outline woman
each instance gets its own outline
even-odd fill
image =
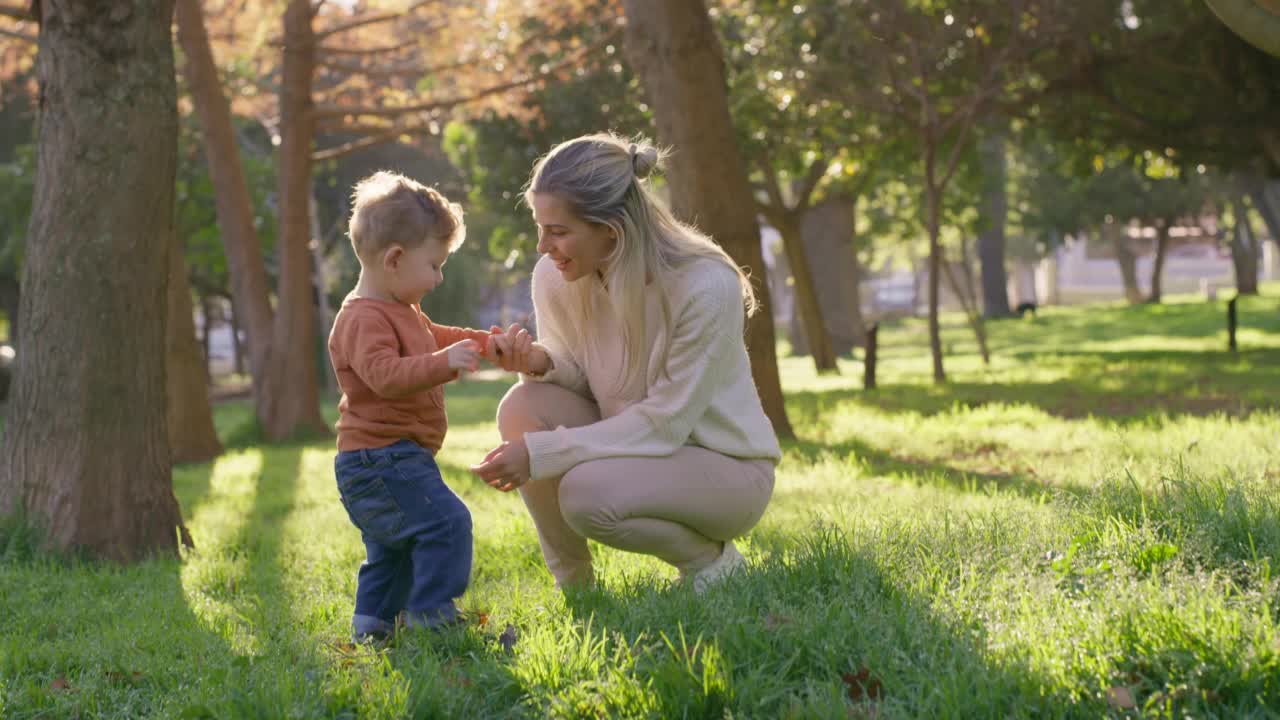
[[[472,470],[490,485],[505,491],[518,488],[536,525],[546,564],[560,587],[594,581],[587,538],[624,550],[653,555],[675,566],[698,592],[745,564],[732,541],[757,524],[771,496],[780,449],[753,383],[744,339],[744,315],[757,309],[749,279],[711,239],[677,220],[645,181],[660,159],[658,150],[647,143],[633,144],[609,133],[581,137],[558,145],[536,165],[525,197],[537,222],[541,258],[534,269],[532,293],[540,342],[533,343],[525,330],[499,336],[510,367],[524,374],[499,405],[498,426],[504,442]]]

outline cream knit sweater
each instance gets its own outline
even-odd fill
[[[527,380],[556,383],[598,403],[603,420],[588,426],[527,433],[525,437],[531,460],[531,479],[558,477],[579,463],[609,457],[670,455],[683,445],[695,445],[737,458],[779,460],[782,452],[754,385],[744,340],[744,312],[738,276],[729,268],[713,260],[695,260],[667,281],[672,321],[671,333],[663,328],[659,289],[655,283],[646,288],[646,346],[650,353],[645,386],[618,387],[624,352],[622,333],[611,313],[607,293],[595,277],[584,278],[576,282],[591,283],[593,315],[591,326],[578,331],[582,318],[572,309],[576,299],[552,261],[544,257],[534,268],[532,290],[540,345],[546,346],[554,367],[542,377],[525,376]],[[661,359],[669,346],[664,369]]]

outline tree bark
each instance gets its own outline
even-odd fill
[[[1157,230],[1157,239],[1156,250],[1151,273],[1150,284],[1150,291],[1147,298],[1148,303],[1160,303],[1162,299],[1162,287],[1163,271],[1168,249],[1170,231],[1173,220],[1166,218],[1161,220]]]
[[[797,213],[784,211],[775,220],[782,238],[794,282],[795,304],[801,319],[805,337],[805,344],[819,374],[839,374],[836,357],[828,331],[829,323],[824,317],[824,312],[818,297],[810,255],[801,231],[801,223]]]
[[[746,210],[755,206],[741,152],[736,140],[728,110],[722,54],[703,0],[624,0],[627,21],[625,48],[630,62],[642,80],[653,109],[659,140],[676,148],[669,175],[674,211],[683,219],[696,224],[719,242],[738,264],[746,268],[756,280],[761,309],[748,321],[747,340],[754,378],[765,411],[780,438],[795,437],[786,414],[777,366],[775,333],[758,226],[753,213]]]
[[[259,422],[265,422],[262,384],[267,376],[272,336],[272,312],[269,295],[269,286],[259,238],[254,226],[254,212],[236,140],[228,101],[223,93],[205,28],[199,0],[176,0],[178,38],[185,58],[184,73],[203,132],[206,158],[214,191],[215,211],[225,250],[231,282],[234,313],[246,331]]]
[[[1253,232],[1249,222],[1247,206],[1241,196],[1234,204],[1235,218],[1230,247],[1238,295],[1258,295],[1258,277],[1259,249],[1257,239]]]
[[[936,173],[935,147],[933,143],[926,141],[925,155],[926,199],[926,225],[929,241],[928,274],[928,320],[929,336],[934,382],[940,384],[946,381],[940,337],[939,304],[941,257],[940,239],[941,189],[934,184]]]
[[[315,121],[312,88],[316,64],[310,0],[290,0],[284,14],[284,57],[280,95],[282,141],[278,158],[278,186],[280,221],[277,302],[269,374],[265,384],[267,411],[263,430],[272,441],[308,435],[326,435],[329,431],[319,411],[318,370],[315,357],[317,322],[314,295],[309,206]]]
[[[200,342],[195,333],[191,295],[181,243],[175,242],[171,249],[168,297],[167,362],[167,400],[168,434],[171,456],[173,463],[200,462],[217,457],[223,451],[214,426],[209,398],[207,354],[202,352]]]
[[[1112,244],[1120,270],[1126,299],[1131,304],[1141,303],[1144,299],[1139,287],[1136,268],[1136,258],[1123,228],[1118,223],[1105,223],[1102,228],[1102,232]]]
[[[807,208],[801,218],[801,232],[812,269],[814,283],[833,351],[837,356],[849,353],[854,347],[862,347],[866,331],[861,311],[860,270],[855,250],[856,238],[855,215],[857,198],[852,196],[832,196]]]
[[[21,293],[18,277],[7,276],[0,276],[0,308],[4,311],[8,324],[8,333],[7,342],[16,349],[19,332],[20,315],[19,310]]]
[[[1280,204],[1268,190],[1266,178],[1259,177],[1250,180],[1248,195],[1258,213],[1261,217],[1266,228],[1274,243],[1280,248]]]
[[[179,39],[187,59],[185,70],[205,136],[206,153],[215,190],[215,208],[224,239],[232,281],[233,304],[247,335],[257,418],[267,440],[328,433],[319,408],[318,376],[312,340],[316,325],[311,293],[312,266],[309,249],[308,206],[314,121],[312,86],[315,64],[315,48],[309,3],[292,0],[286,9],[284,63],[281,92],[282,136],[278,168],[280,207],[278,302],[273,314],[259,238],[253,228],[253,210],[235,138],[229,106],[220,86],[198,0],[178,0]]]
[[[174,231],[177,119],[171,34],[172,0],[41,2],[37,72],[41,88],[38,169],[22,281],[21,340],[0,465],[0,515],[19,512],[42,531],[48,549],[123,562],[176,553],[178,538],[189,541],[172,488],[166,414],[166,300],[170,246]]]
[[[1008,294],[1008,279],[1005,266],[1007,210],[1005,138],[1002,130],[990,133],[981,140],[979,147],[983,179],[983,193],[981,211],[981,224],[983,228],[978,237],[977,247],[981,271],[981,280],[983,292],[983,314],[987,319],[1012,316]]]
[[[241,339],[241,334],[240,319],[233,300],[229,319],[231,332],[233,353],[233,370],[236,375],[244,375],[245,371],[244,356],[244,349]]]

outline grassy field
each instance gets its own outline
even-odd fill
[[[782,359],[790,415],[801,440],[786,444],[774,501],[760,526],[741,543],[754,569],[699,597],[673,583],[674,572],[655,561],[597,547],[600,589],[564,597],[553,590],[520,500],[484,487],[464,470],[497,441],[492,411],[506,383],[470,381],[449,389],[452,429],[440,459],[446,478],[472,509],[476,534],[476,573],[463,604],[478,620],[444,634],[407,633],[385,652],[349,646],[347,636],[361,546],[336,497],[330,441],[281,446],[244,444],[250,410],[241,403],[218,406],[218,427],[237,446],[214,464],[178,468],[174,483],[197,547],[183,558],[118,569],[52,560],[31,552],[22,533],[0,539],[0,717],[313,718],[687,717],[693,718],[1280,717],[1280,592],[1275,565],[1280,545],[1280,303],[1274,296],[1242,301],[1240,353],[1226,353],[1222,303],[1185,302],[1149,307],[1094,306],[1043,310],[1037,319],[992,323],[993,365],[984,369],[958,323],[947,330],[949,385],[932,385],[923,322],[907,321],[882,330],[881,389],[863,392],[860,363],[846,359],[840,376],[816,376],[807,358]]]

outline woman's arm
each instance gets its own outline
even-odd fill
[[[687,442],[694,426],[704,414],[721,386],[725,362],[743,340],[744,316],[740,285],[736,277],[728,270],[707,273],[698,277],[698,289],[688,295],[676,312],[665,371],[648,389],[644,400],[629,406],[617,415],[587,426],[529,433],[524,436],[530,454],[530,476],[534,479],[558,476],[580,463],[605,457],[669,455]]]
[[[567,336],[572,329],[569,318],[563,303],[567,286],[552,263],[544,258],[535,265],[531,286],[537,327],[538,345],[546,352],[551,364],[550,370],[539,375],[521,374],[527,380],[554,383],[585,397],[592,397],[585,374],[571,352]]]

